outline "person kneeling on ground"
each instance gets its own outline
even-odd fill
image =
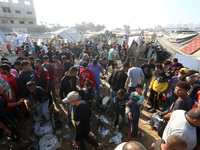
[[[50,117],[48,107],[49,103],[49,99],[46,93],[42,87],[36,86],[35,82],[34,81],[30,81],[27,83],[27,87],[32,94],[33,98],[32,102],[31,100],[32,107],[34,110],[34,120],[37,121],[41,121],[46,122]],[[39,118],[35,117],[37,116],[41,117]]]
[[[187,148],[187,144],[183,139],[176,135],[172,135],[167,138],[167,142],[165,144],[165,141],[161,139],[158,140],[153,143],[152,146],[153,150],[186,150]]]
[[[75,106],[74,117],[75,124],[76,126],[76,130],[75,139],[73,143],[73,147],[75,148],[79,148],[81,150],[85,150],[86,148],[85,142],[83,141],[86,141],[98,149],[102,148],[101,147],[101,145],[99,145],[96,139],[95,139],[89,134],[90,130],[90,118],[92,114],[92,113],[88,105],[85,101],[80,101],[80,96],[78,92],[74,91],[73,91],[69,93],[66,98],[62,100],[64,104],[65,103],[68,103],[73,106]]]

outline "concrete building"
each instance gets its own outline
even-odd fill
[[[12,32],[14,31],[22,33],[29,33],[34,32],[37,28],[36,21],[35,8],[34,10],[33,0],[0,0],[0,30],[3,32]]]

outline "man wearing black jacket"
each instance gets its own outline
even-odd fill
[[[92,114],[91,110],[90,109],[88,104],[84,101],[80,101],[80,96],[78,92],[74,91],[73,91],[69,93],[66,98],[62,100],[64,104],[65,103],[68,103],[73,106],[75,106],[74,117],[76,127],[76,131],[75,138],[73,143],[73,147],[75,148],[79,148],[81,150],[85,150],[86,148],[85,142],[83,141],[86,141],[92,145],[93,146],[97,148],[95,149],[100,149],[101,147],[102,146],[98,144],[97,140],[96,140],[89,134],[90,130],[90,118]]]
[[[116,97],[117,95],[117,91],[121,89],[124,89],[125,83],[127,79],[127,74],[125,73],[129,68],[129,63],[125,62],[124,64],[123,62],[123,65],[120,70],[114,71],[109,78],[109,83],[111,87],[112,91],[112,98]],[[114,103],[113,98],[109,106],[109,109],[107,110],[113,109]]]
[[[31,98],[30,93],[26,86],[26,84],[30,81],[34,81],[37,85],[37,80],[36,76],[35,71],[31,69],[31,65],[30,65],[29,61],[24,60],[21,64],[23,68],[23,70],[20,74],[19,76],[20,90],[22,91],[21,93],[23,98],[28,97],[30,100]]]
[[[73,91],[77,91],[76,83],[76,79],[77,71],[78,71],[76,67],[71,67],[69,71],[70,72],[66,72],[64,77],[61,79],[60,92],[60,98],[63,99],[67,96],[69,92]],[[70,104],[67,104],[68,116],[69,121],[69,125],[72,125],[71,119],[71,115],[72,107]]]

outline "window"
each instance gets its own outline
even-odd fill
[[[29,21],[29,24],[34,24],[33,21]]]
[[[32,14],[32,12],[31,11],[27,11],[27,14]]]
[[[30,1],[24,1],[25,5],[30,5]]]
[[[12,20],[9,21],[11,22],[9,23],[14,24],[14,21]]]
[[[15,10],[15,13],[19,13],[20,15],[21,11],[19,10]]]
[[[2,7],[3,11],[4,12],[11,13],[11,11],[10,7]]]
[[[0,2],[8,2],[8,0],[0,0]]]
[[[4,24],[8,24],[8,21],[6,20],[2,20],[3,25]]]
[[[19,0],[12,0],[12,2],[18,4],[19,2]]]
[[[19,21],[20,24],[25,24],[25,22],[23,21]]]

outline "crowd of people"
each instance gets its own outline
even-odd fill
[[[22,112],[26,118],[29,114],[28,107],[32,108],[33,114],[33,120],[42,126],[51,119],[50,115],[54,107],[54,102],[57,103],[60,98],[67,111],[69,127],[76,127],[75,137],[73,143],[73,148],[86,149],[85,140],[97,149],[103,149],[103,145],[99,143],[98,138],[94,139],[90,134],[90,118],[95,110],[93,104],[95,100],[100,102],[102,98],[101,87],[101,78],[105,78],[109,75],[108,83],[110,84],[110,93],[112,98],[106,111],[110,114],[114,114],[112,129],[114,132],[119,125],[119,116],[122,116],[123,123],[127,125],[127,137],[126,142],[122,143],[116,147],[116,150],[145,150],[145,148],[141,143],[137,142],[138,130],[138,122],[143,109],[147,110],[151,113],[156,113],[162,107],[160,117],[166,121],[159,130],[158,135],[162,138],[152,143],[152,149],[159,150],[188,150],[199,149],[200,121],[200,87],[199,74],[193,78],[187,77],[189,74],[189,69],[184,67],[175,57],[172,62],[166,59],[163,63],[156,63],[152,57],[148,62],[138,68],[133,59],[126,63],[124,57],[128,51],[126,45],[121,45],[114,42],[110,45],[105,41],[101,40],[94,41],[89,40],[83,43],[78,42],[78,44],[72,43],[64,43],[59,50],[52,44],[46,45],[42,42],[40,47],[35,41],[32,49],[29,43],[23,43],[22,47],[17,47],[16,53],[18,56],[15,62],[11,63],[7,58],[2,58],[0,68],[0,136],[8,136],[21,148],[25,148],[30,146],[31,142],[23,142],[19,135],[24,125],[21,116]],[[148,100],[149,107],[144,108],[143,104],[144,100]],[[118,59],[123,62],[122,67],[117,63]],[[35,58],[29,52],[34,49]],[[159,101],[163,101],[165,99],[164,106],[160,105]]]

